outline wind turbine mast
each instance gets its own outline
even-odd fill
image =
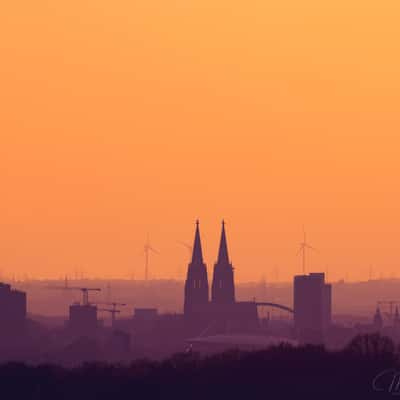
[[[306,237],[306,233],[304,229],[303,230],[303,242],[300,243],[300,251],[298,252],[302,253],[302,270],[304,275],[306,271],[306,250],[309,249],[316,251],[316,249],[311,246],[307,243]]]
[[[152,252],[156,254],[159,254],[159,252],[152,247],[149,240],[149,236],[147,236],[147,240],[144,246],[145,260],[145,281],[148,281],[149,275],[149,256],[150,252]]]

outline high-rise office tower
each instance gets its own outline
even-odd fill
[[[318,343],[322,343],[325,335],[331,323],[331,285],[325,283],[325,277],[324,273],[311,273],[308,275],[303,275],[295,276],[294,281],[294,321],[296,333],[300,342]]]

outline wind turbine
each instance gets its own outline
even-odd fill
[[[145,281],[148,281],[149,263],[149,256],[150,252],[152,252],[156,254],[160,254],[157,250],[152,247],[149,240],[149,236],[147,236],[147,240],[144,246],[145,262]]]
[[[299,253],[302,253],[302,264],[303,274],[305,274],[306,266],[306,250],[309,249],[316,251],[318,251],[317,250],[307,243],[306,237],[306,233],[304,229],[303,230],[303,242],[300,243],[300,248]]]
[[[177,241],[177,243],[181,245],[187,249],[189,253],[189,263],[190,261],[192,256],[193,250],[193,246],[185,242],[181,241]],[[178,279],[180,279],[182,275],[182,271],[180,267],[177,269]]]
[[[193,247],[189,244],[185,242],[181,241],[178,241],[179,244],[187,248],[187,249],[189,253],[189,255],[191,255],[193,251]]]

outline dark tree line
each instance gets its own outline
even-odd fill
[[[78,368],[70,369],[50,365],[32,366],[16,363],[8,363],[0,366],[0,399],[47,399],[56,400],[71,399],[75,400],[164,399],[203,399],[241,399],[245,400],[258,399],[372,399],[389,398],[395,393],[388,393],[391,377],[381,381],[379,386],[383,391],[378,392],[373,389],[373,380],[381,372],[390,369],[400,369],[400,362],[398,350],[390,339],[376,335],[357,336],[344,350],[332,352],[318,346],[292,347],[284,344],[263,351],[253,352],[232,351],[208,357],[201,357],[197,354],[178,354],[164,361],[159,362],[144,360],[137,360],[128,365],[115,365],[99,363],[85,364]]]

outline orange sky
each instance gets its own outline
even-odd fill
[[[124,277],[133,274],[143,277],[143,256],[141,252],[147,231],[160,255],[152,257],[152,274],[161,277],[182,277],[188,257],[187,250],[176,241],[192,241],[195,219],[200,217],[205,257],[210,270],[215,260],[221,219],[226,218],[230,250],[238,280],[271,278],[287,279],[300,270],[301,262],[297,253],[304,223],[311,242],[320,252],[310,255],[309,269],[328,270],[330,278],[366,279],[371,263],[375,276],[395,274],[400,267],[400,158],[400,3],[396,0],[368,1],[350,0],[246,0],[148,0],[144,1],[112,0],[13,0],[0,6],[0,270],[10,275],[60,276],[81,267],[88,275]]]

